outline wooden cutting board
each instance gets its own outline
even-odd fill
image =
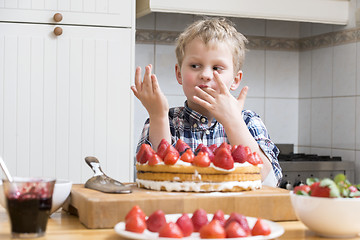
[[[70,199],[62,208],[71,213],[79,216],[79,220],[88,228],[113,228],[118,222],[123,221],[129,210],[135,205],[139,205],[147,216],[159,209],[163,210],[166,214],[179,213],[193,213],[197,208],[202,208],[209,213],[213,213],[219,209],[223,210],[226,215],[232,212],[237,212],[247,216],[256,217],[261,217],[269,220],[278,221],[282,221],[297,220],[290,201],[289,191],[284,189],[277,188],[273,188],[265,186],[259,190],[236,193],[195,193],[173,192],[164,192],[140,189],[134,185],[132,194],[109,194],[85,188],[84,185],[73,185],[71,192]]]

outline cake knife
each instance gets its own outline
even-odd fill
[[[102,171],[99,160],[95,157],[89,156],[85,158],[85,161],[90,167],[94,172],[94,176],[89,179],[85,184],[85,188],[87,188],[100,191],[106,193],[132,193],[131,186],[124,185],[124,184],[108,176]]]

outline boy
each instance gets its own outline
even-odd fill
[[[175,69],[177,81],[183,88],[184,93],[187,99],[184,107],[178,107],[170,109],[166,98],[160,89],[155,75],[151,73],[152,65],[146,66],[143,81],[141,81],[141,70],[138,66],[135,75],[135,86],[130,87],[134,94],[142,103],[150,115],[145,124],[138,147],[143,143],[149,143],[155,151],[163,138],[174,145],[180,137],[194,150],[201,143],[207,146],[214,144],[219,146],[223,141],[233,145],[240,145],[249,146],[252,152],[256,151],[261,157],[264,163],[261,172],[263,184],[277,187],[282,176],[281,170],[277,158],[279,150],[270,139],[266,129],[259,116],[248,110],[243,110],[244,103],[247,95],[248,87],[244,87],[236,99],[230,94],[229,90],[236,90],[239,86],[243,74],[241,70],[244,60],[246,39],[241,33],[237,32],[233,25],[227,19],[212,18],[198,21],[189,26],[179,37],[177,41],[176,52],[177,62]]]

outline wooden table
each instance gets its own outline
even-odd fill
[[[47,231],[45,236],[37,239],[42,240],[111,240],[122,240],[125,239],[121,237],[112,229],[88,229],[83,225],[82,225],[77,217],[64,212],[57,211],[59,212],[52,214],[48,222]],[[277,222],[285,228],[285,233],[278,239],[289,240],[328,240],[325,238],[318,237],[310,231],[299,221],[286,221],[284,222]],[[0,207],[0,239],[2,240],[11,239],[10,230],[10,223],[8,217],[4,208]],[[360,240],[360,237],[356,238],[348,239],[346,240]],[[330,240],[335,240],[333,239],[327,239]]]

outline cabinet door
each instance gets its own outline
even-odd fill
[[[57,37],[52,33],[54,26],[42,24],[26,24],[0,23],[0,151],[12,174],[20,176],[45,176],[70,179],[76,183],[85,181],[94,174],[84,161],[85,156],[96,156],[100,161],[103,170],[110,176],[122,181],[130,181],[132,177],[132,104],[130,91],[133,41],[130,29],[74,26],[63,26],[63,34]]]
[[[68,24],[89,25],[108,26],[131,27],[135,18],[135,1],[131,0],[51,0],[0,0],[0,21],[46,23],[56,23],[53,18],[55,13],[61,13],[63,18],[58,24]]]

